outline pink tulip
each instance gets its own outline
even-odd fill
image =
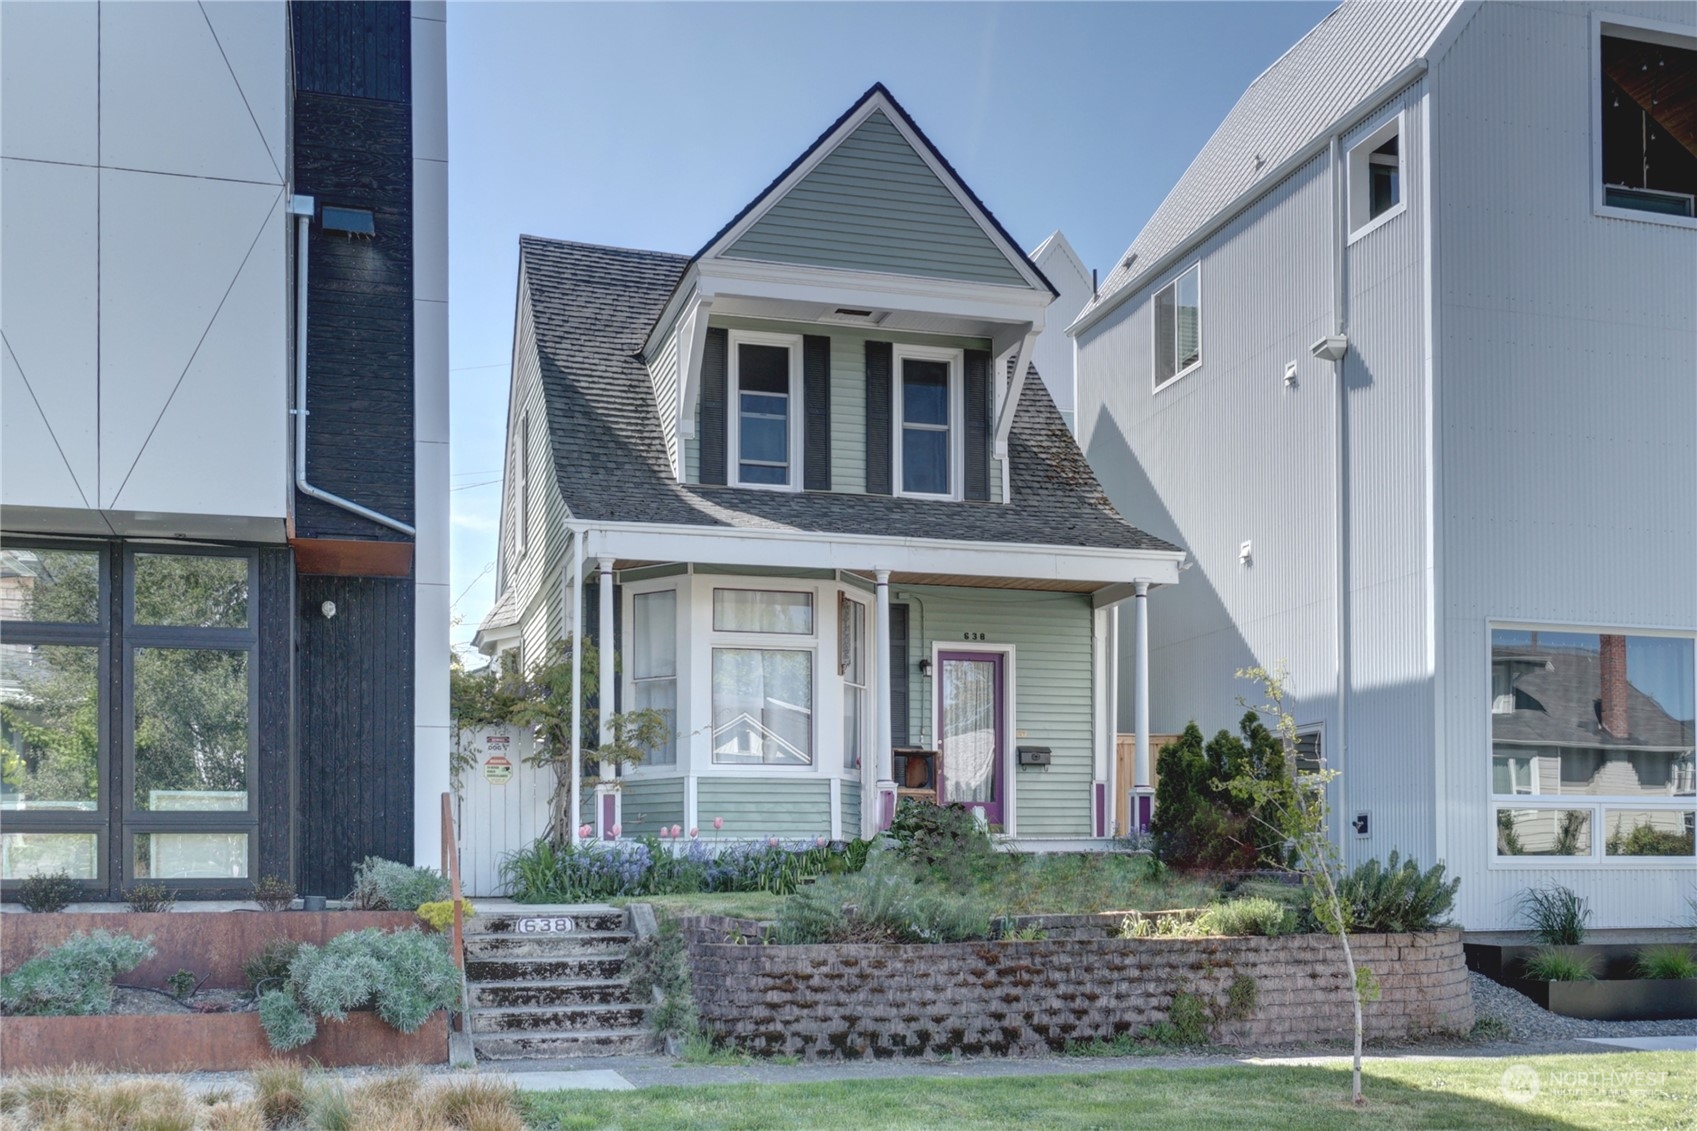
[[[689,835],[692,839],[699,837],[699,832],[698,828],[692,826],[689,831]]]
[[[592,833],[592,825],[585,823],[578,830],[580,839],[588,839]]]
[[[822,849],[826,844],[826,837],[822,835],[816,836],[816,845]]]
[[[768,842],[770,847],[776,848],[779,844],[779,839],[775,837],[770,837]]]
[[[724,820],[722,816],[716,816],[713,820],[713,826],[716,831],[722,830],[724,824]]]
[[[676,838],[681,837],[682,833],[682,829],[680,825],[674,824],[671,828],[671,837]]]
[[[661,839],[666,839],[670,833],[666,826],[662,826],[659,830],[658,834]]]
[[[612,825],[611,834],[614,839],[617,839],[621,836],[622,828],[619,824]]]

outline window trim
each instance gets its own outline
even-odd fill
[[[820,771],[821,762],[819,746],[819,651],[816,638],[743,633],[714,634],[708,643],[706,673],[708,716],[706,724],[707,746],[707,763],[713,774],[731,771],[760,773],[815,774]],[[805,654],[809,657],[809,741],[808,760],[805,764],[789,765],[764,762],[718,762],[714,745],[714,661],[719,650],[763,652],[789,652]]]
[[[1186,267],[1173,273],[1165,283],[1151,291],[1148,304],[1151,319],[1150,354],[1153,392],[1158,393],[1173,385],[1186,376],[1202,367],[1205,356],[1205,320],[1203,316],[1202,261],[1200,256]],[[1170,289],[1175,290],[1180,280],[1194,270],[1197,276],[1197,361],[1175,371],[1172,376],[1162,379],[1158,370],[1159,346],[1156,308],[1160,294]]]
[[[716,637],[721,635],[734,639],[746,639],[752,637],[770,637],[783,640],[817,640],[819,633],[819,608],[818,591],[810,588],[777,588],[714,584],[709,586],[707,613],[708,630]],[[723,592],[798,594],[807,595],[810,599],[811,629],[806,632],[787,632],[751,629],[720,629],[715,620],[716,593]]]
[[[1697,51],[1697,38],[1690,26],[1610,12],[1592,11],[1590,20],[1588,49],[1590,62],[1587,92],[1591,118],[1591,160],[1590,171],[1592,210],[1594,216],[1697,230],[1697,217],[1684,217],[1607,205],[1603,176],[1603,145],[1601,40],[1606,35],[1659,43],[1658,37],[1670,37],[1683,41],[1680,49]]]
[[[804,386],[802,369],[803,337],[798,334],[732,329],[728,331],[727,388],[727,484],[734,487],[792,493],[802,491],[803,465],[803,426],[805,422]],[[741,418],[740,387],[740,346],[745,344],[783,347],[789,351],[789,390],[786,408],[787,456],[787,482],[782,484],[744,482],[741,478],[740,425]]]
[[[1376,126],[1348,150],[1345,163],[1348,196],[1346,218],[1351,229],[1346,243],[1353,244],[1407,211],[1408,184],[1406,110],[1399,109]],[[1371,187],[1369,171],[1374,151],[1393,137],[1397,139],[1398,200],[1378,217],[1365,215],[1371,207]]]
[[[627,590],[624,598],[628,603],[624,618],[620,655],[629,657],[629,662],[621,666],[625,676],[625,702],[635,709],[638,684],[669,682],[673,685],[674,695],[671,742],[673,757],[670,763],[644,761],[634,766],[623,767],[626,777],[675,776],[684,772],[686,730],[681,723],[687,706],[685,699],[685,673],[690,659],[683,634],[689,620],[684,587],[677,585],[671,577],[663,581]],[[670,592],[673,596],[674,670],[672,676],[638,677],[636,671],[637,612],[639,598]]]
[[[699,661],[703,666],[691,674],[703,684],[702,704],[706,715],[701,721],[706,740],[701,765],[693,767],[691,772],[715,775],[748,774],[816,774],[829,771],[820,756],[821,664],[821,587],[799,584],[792,578],[737,578],[733,580],[771,582],[763,585],[724,585],[717,576],[697,577],[698,586],[692,589],[692,600],[700,602],[699,626],[703,631],[700,642],[690,642],[691,665]],[[717,762],[713,748],[713,654],[720,648],[766,651],[807,652],[810,656],[810,761],[804,765],[781,765],[765,763]],[[810,633],[778,633],[715,629],[713,617],[713,593],[721,589],[741,591],[798,593],[811,597],[814,625]],[[698,624],[692,605],[692,617],[680,617],[680,624]]]
[[[908,343],[892,343],[892,391],[891,422],[892,496],[936,500],[958,501],[964,498],[964,350]],[[903,363],[908,359],[947,362],[948,449],[949,491],[942,493],[908,491],[903,486],[903,434],[907,426],[903,410]],[[915,426],[935,431],[935,426]]]
[[[1485,819],[1480,834],[1488,871],[1567,868],[1622,868],[1630,870],[1688,868],[1697,857],[1655,857],[1607,856],[1603,814],[1609,809],[1647,809],[1689,812],[1697,809],[1697,798],[1647,798],[1618,795],[1524,795],[1511,798],[1494,792],[1494,715],[1491,709],[1494,698],[1491,681],[1492,635],[1495,630],[1552,631],[1686,639],[1697,651],[1697,631],[1656,626],[1602,625],[1586,622],[1485,618],[1482,651],[1484,666],[1483,678],[1478,681],[1479,711],[1484,737],[1481,771]],[[1543,855],[1505,856],[1497,854],[1497,811],[1505,809],[1589,810],[1591,814],[1591,851],[1585,855],[1563,857]],[[1694,683],[1697,683],[1697,663],[1693,663]]]
[[[851,687],[862,692],[858,733],[862,736],[862,748],[869,755],[875,740],[871,733],[873,721],[872,701],[876,690],[873,669],[874,636],[873,613],[869,602],[858,599],[839,588],[837,637],[839,694],[846,704]],[[848,677],[850,650],[850,634],[845,632],[845,622],[851,624],[855,614],[849,606],[856,608],[861,618],[861,683],[854,683]],[[841,767],[836,771],[857,779],[863,768],[863,761],[858,750],[853,765],[848,764],[846,742]]]

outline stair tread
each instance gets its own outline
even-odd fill
[[[618,1003],[613,1004],[521,1005],[497,1005],[493,1006],[473,1005],[471,1011],[477,1014],[533,1014],[556,1013],[585,1013],[597,1011],[615,1011],[648,1010],[652,1005],[635,1003]]]

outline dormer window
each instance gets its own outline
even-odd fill
[[[895,480],[900,495],[943,498],[959,498],[960,469],[961,351],[898,345],[894,352],[896,372],[896,417],[899,423],[899,438],[894,448]]]
[[[747,332],[731,333],[730,400],[735,409],[730,415],[730,444],[734,482],[738,486],[788,490],[798,490],[800,477],[801,340],[800,336]]]

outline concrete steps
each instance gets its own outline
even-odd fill
[[[622,971],[634,938],[621,909],[593,906],[504,908],[474,917],[466,924],[465,947],[470,1013],[467,1026],[478,1058],[497,1060],[631,1055],[654,1051],[655,1040],[648,1028],[648,1005],[634,1000]]]

